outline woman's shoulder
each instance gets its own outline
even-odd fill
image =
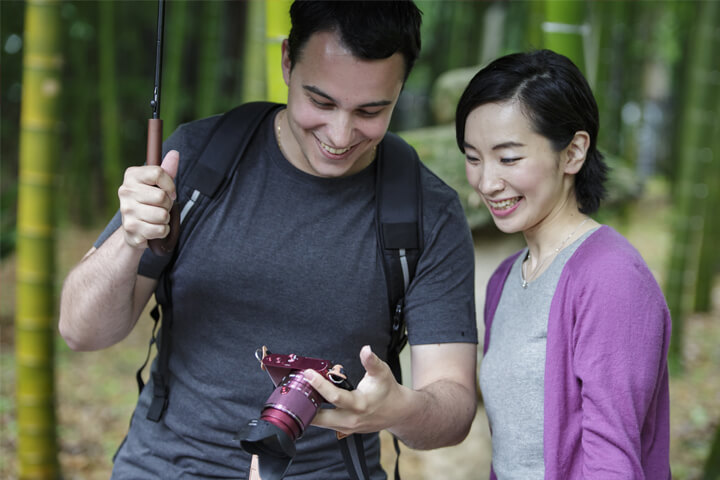
[[[566,278],[571,278],[574,285],[579,286],[591,287],[597,289],[619,291],[650,287],[654,293],[662,294],[655,278],[639,251],[622,235],[610,226],[602,225],[583,242],[566,264],[563,274]]]
[[[622,235],[613,228],[607,225],[602,225],[585,239],[567,263],[572,268],[585,268],[593,266],[611,265],[615,268],[632,267],[639,263],[646,266],[643,258],[636,248]]]

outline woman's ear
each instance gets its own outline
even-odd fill
[[[564,149],[564,172],[568,174],[577,174],[582,167],[586,159],[588,150],[590,146],[590,135],[585,131],[578,131],[575,134],[569,145]]]

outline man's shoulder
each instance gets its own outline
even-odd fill
[[[179,151],[181,156],[180,169],[178,178],[182,180],[185,173],[196,163],[217,129],[221,128],[221,121],[234,111],[249,113],[258,112],[260,110],[252,105],[259,105],[260,101],[253,104],[246,103],[225,112],[187,122],[180,125],[166,141],[164,147],[165,152],[174,149]],[[253,128],[257,123],[257,119],[252,119],[246,123],[247,128]],[[279,107],[279,104],[264,103],[269,108]],[[232,123],[236,127],[240,126],[237,121]],[[236,141],[239,137],[235,137],[230,141]],[[263,105],[263,111],[268,112]],[[235,115],[235,120],[239,116]]]

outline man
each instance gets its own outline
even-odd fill
[[[390,334],[390,315],[375,226],[375,151],[385,135],[400,92],[420,49],[420,11],[410,2],[295,2],[291,8],[292,30],[283,45],[282,72],[289,88],[287,108],[279,109],[261,125],[224,193],[193,222],[181,229],[177,257],[170,272],[174,317],[169,364],[170,390],[168,406],[158,423],[145,418],[152,398],[152,383],[142,391],[127,437],[116,456],[113,478],[247,478],[251,456],[241,449],[235,434],[249,419],[257,418],[273,386],[253,355],[262,344],[275,353],[293,353],[342,363],[356,389],[346,392],[317,375],[309,381],[336,409],[321,409],[310,426],[296,444],[297,452],[285,479],[345,479],[348,475],[333,432],[373,434],[363,436],[371,479],[386,478],[379,464],[379,436],[374,433],[386,428],[412,448],[428,449],[457,444],[466,436],[475,412],[476,331],[473,292],[473,253],[469,230],[456,194],[430,172],[421,166],[424,251],[404,301],[412,361],[412,390],[396,382],[385,360]],[[73,350],[93,350],[116,344],[130,332],[158,284],[155,257],[145,253],[148,240],[168,235],[168,211],[190,165],[195,162],[218,117],[183,125],[167,140],[162,168],[150,166],[128,168],[119,191],[122,224],[112,223],[66,280],[61,301],[60,332]]]

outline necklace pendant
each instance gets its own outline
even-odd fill
[[[523,279],[521,284],[523,289],[526,289],[528,285],[528,282],[527,281]]]

